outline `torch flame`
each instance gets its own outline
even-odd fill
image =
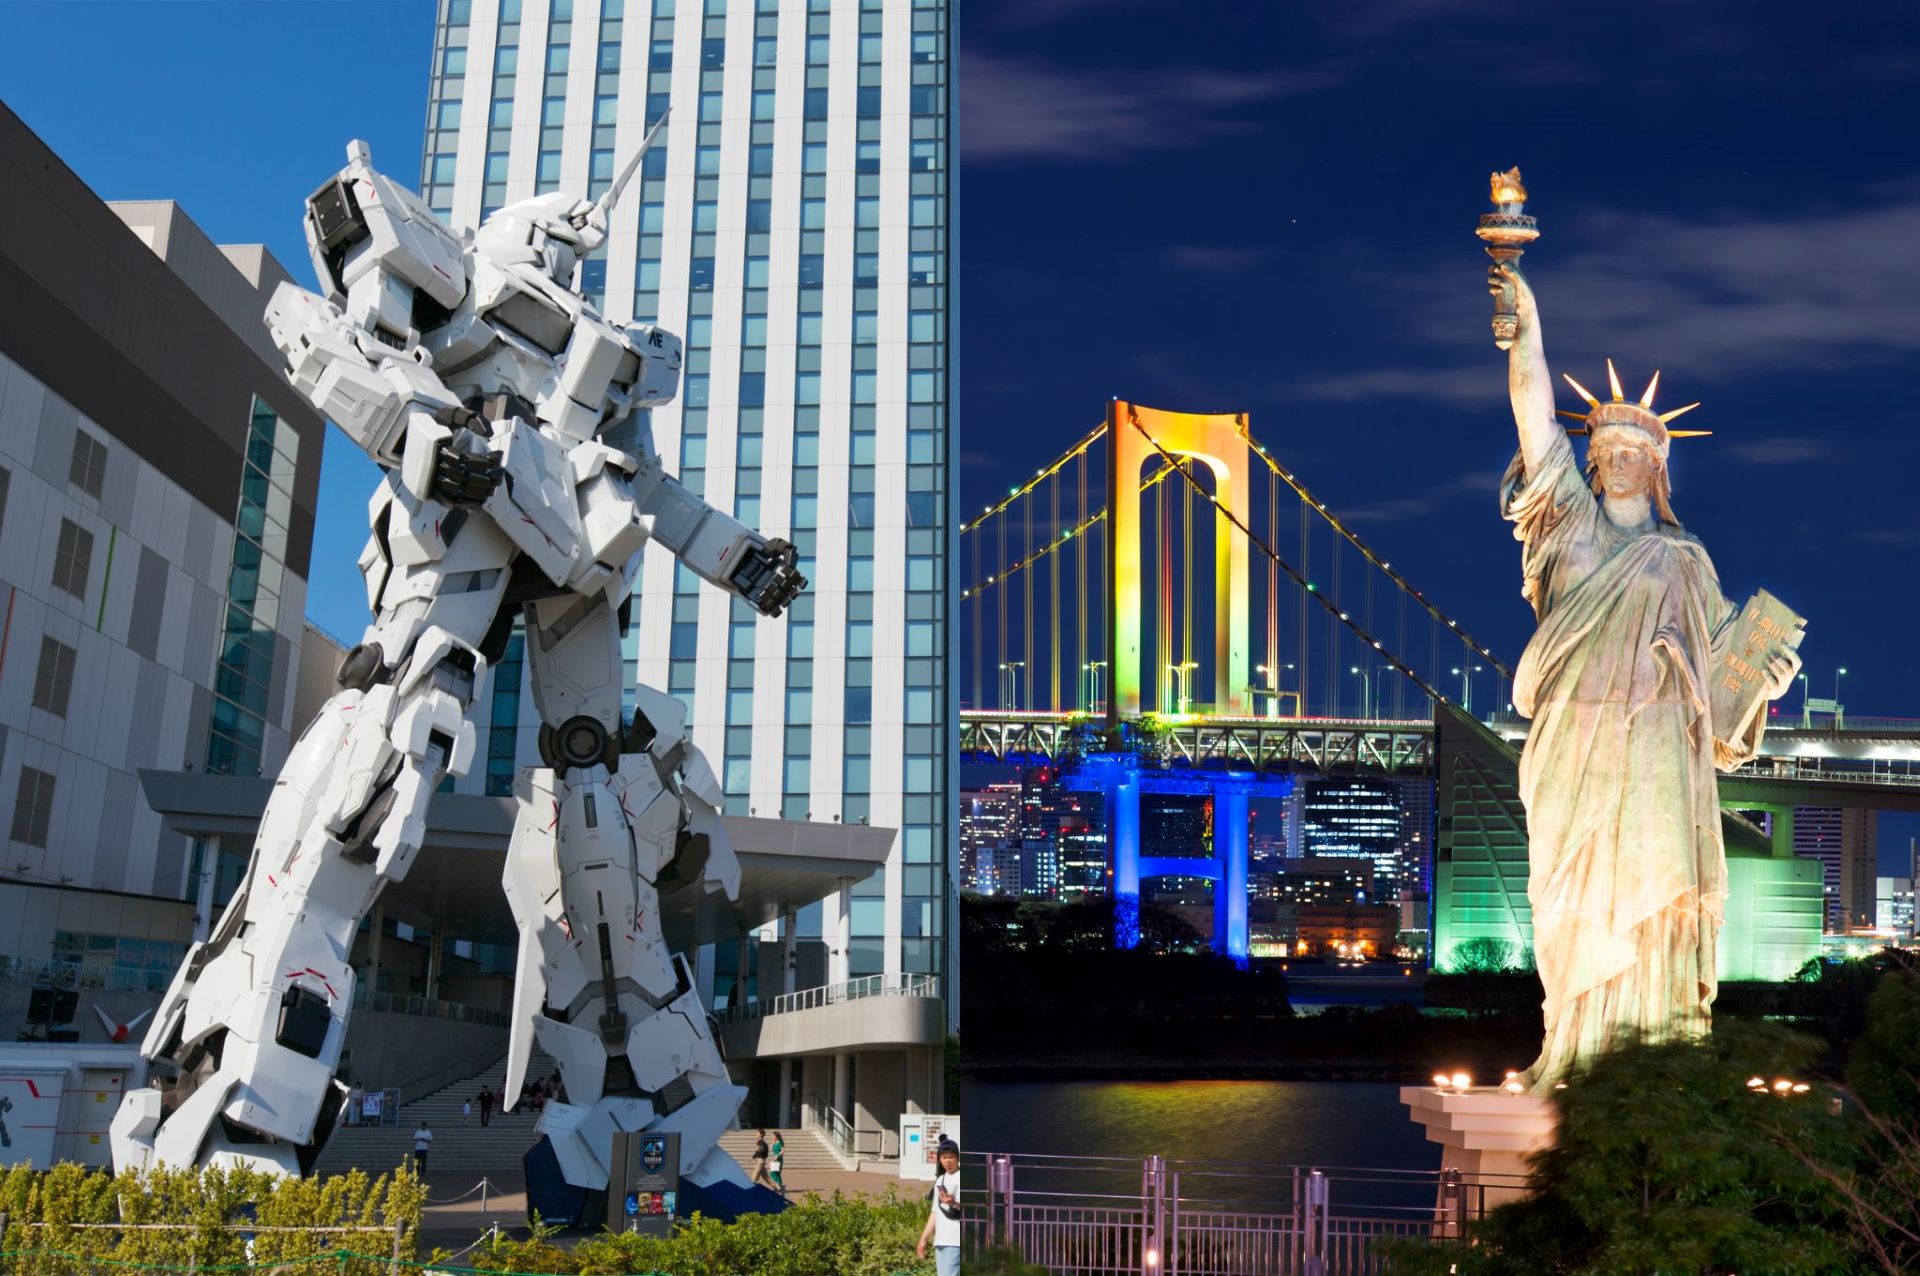
[[[1520,204],[1526,200],[1527,193],[1522,182],[1520,170],[1517,166],[1503,173],[1495,173],[1490,175],[1490,190],[1492,202],[1497,205]]]

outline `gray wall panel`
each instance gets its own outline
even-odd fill
[[[203,686],[194,685],[192,689],[186,740],[188,759],[197,767],[205,764],[207,755],[209,723],[212,699],[211,692]]]
[[[189,583],[190,596],[186,652],[189,665],[185,672],[191,678],[207,677],[217,666],[218,653],[215,646],[219,629],[218,621],[222,610],[222,599],[211,590],[195,581]]]
[[[43,399],[33,467],[40,476],[59,490],[65,490],[70,477],[75,433],[78,428],[78,411],[56,393],[48,392]]]
[[[168,574],[168,565],[164,556],[142,545],[136,571],[135,587],[126,645],[150,661],[157,659],[157,644],[164,606]]]
[[[135,803],[142,800],[135,777],[125,772],[108,771],[105,785],[105,804],[101,815],[94,862],[94,884],[107,889],[126,890],[132,885],[126,881],[130,833]]]
[[[128,766],[133,769],[156,767],[171,769],[178,766],[181,760],[161,756],[159,733],[157,727],[164,717],[168,674],[149,658],[139,663],[131,728],[132,736],[128,753]]]
[[[128,449],[114,441],[108,445],[108,461],[100,505],[102,515],[111,523],[125,530],[130,527],[133,501],[139,466],[138,458]]]
[[[190,840],[184,835],[162,827],[159,837],[159,842],[150,889],[153,894],[169,898],[178,898],[182,889],[181,882]]]

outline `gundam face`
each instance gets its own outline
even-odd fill
[[[660,894],[677,890],[738,893],[738,865],[718,813],[722,793],[674,698],[640,687],[633,716],[623,714],[620,637],[641,548],[652,539],[710,583],[776,617],[805,585],[791,544],[750,531],[666,474],[646,427],[646,410],[675,394],[682,360],[679,338],[650,325],[614,326],[571,287],[577,263],[604,242],[614,202],[640,157],[597,203],[551,193],[503,207],[476,231],[455,236],[414,195],[374,169],[364,143],[353,142],[344,169],[309,198],[305,225],[320,294],[281,285],[266,315],[293,384],[387,471],[369,506],[370,539],[359,560],[374,619],[339,671],[340,688],[298,742],[276,781],[246,877],[207,941],[190,951],[141,1047],[156,1083],[127,1095],[111,1129],[116,1165],[248,1163],[299,1174],[312,1166],[346,1092],[335,1077],[357,978],[347,959],[360,921],[386,884],[404,877],[424,835],[427,799],[444,776],[465,774],[475,747],[468,711],[486,668],[523,620],[543,766],[524,774],[503,886],[521,932],[506,1095],[518,1095],[534,1040],[558,1061],[569,1102],[548,1104],[541,1121],[569,1183],[603,1188],[614,1129],[680,1131],[683,1171],[697,1182],[745,1179],[716,1144],[745,1094],[729,1078],[684,962],[667,951],[660,928]],[[599,436],[628,420],[639,425],[633,452],[607,446]]]

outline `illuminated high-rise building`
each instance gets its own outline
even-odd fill
[[[1394,901],[1403,882],[1401,847],[1402,815],[1400,784],[1396,781],[1341,778],[1313,781],[1304,785],[1300,805],[1301,846],[1304,855],[1311,857],[1361,856],[1373,865],[1373,898]]]
[[[1874,925],[1878,811],[1848,808],[1796,807],[1794,811],[1793,842],[1794,854],[1820,862],[1823,870],[1827,931],[1839,934],[1853,927]]]

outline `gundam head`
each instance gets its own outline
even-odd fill
[[[591,202],[560,192],[539,195],[504,206],[490,216],[475,235],[475,247],[499,262],[523,262],[534,265],[561,287],[571,289],[575,265],[606,242],[613,206],[666,124],[669,114],[665,114],[651,127],[631,160],[599,200]]]

